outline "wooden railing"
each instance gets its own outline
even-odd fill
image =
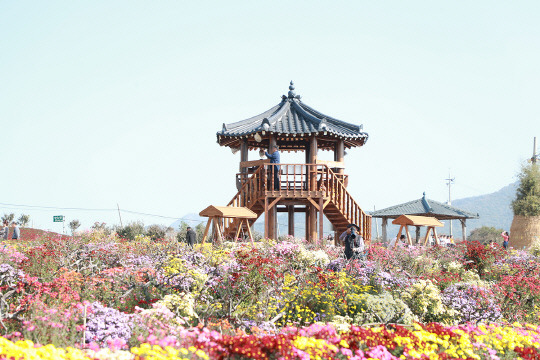
[[[371,216],[367,215],[354,200],[346,188],[344,181],[346,176],[334,173],[327,164],[270,164],[264,162],[250,174],[242,173],[237,174],[237,182],[239,190],[227,206],[239,206],[252,208],[255,203],[267,196],[281,196],[289,198],[322,198],[332,203],[345,218],[347,222],[357,224],[360,228],[365,239],[371,239]],[[281,166],[276,180],[274,176],[275,165]],[[233,225],[232,220],[227,220],[224,225],[226,229]]]

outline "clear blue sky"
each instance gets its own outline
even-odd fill
[[[539,3],[535,1],[459,1],[445,2],[423,1],[242,2],[150,1],[1,1],[0,6],[0,105],[1,203],[73,208],[114,209],[118,203],[122,209],[174,217],[197,213],[209,204],[224,205],[236,194],[234,178],[240,157],[217,145],[215,134],[223,124],[253,116],[277,104],[292,79],[304,102],[322,112],[351,123],[362,124],[371,137],[364,148],[350,150],[346,160],[350,191],[364,209],[382,208],[421,197],[424,190],[432,200],[447,201],[448,191],[444,181],[450,170],[455,179],[453,199],[493,192],[515,180],[521,163],[531,155],[533,135],[540,137],[540,40]],[[88,228],[94,221],[118,224],[118,214],[113,211],[31,210],[0,204],[0,212],[30,213],[36,227],[58,230],[60,226],[52,223],[52,215],[66,215],[68,221],[77,218]],[[123,213],[123,221],[142,219],[145,224],[171,223],[175,220]]]

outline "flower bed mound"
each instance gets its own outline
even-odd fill
[[[0,346],[0,359],[39,358],[95,359],[490,359],[539,358],[540,260],[536,250],[507,252],[499,246],[468,242],[451,247],[402,247],[395,249],[373,246],[358,259],[347,262],[340,247],[315,245],[292,237],[278,241],[267,239],[253,243],[198,244],[192,248],[170,237],[155,241],[143,235],[129,241],[102,229],[71,237],[24,228],[23,242],[6,241],[0,251],[0,327],[3,337]]]

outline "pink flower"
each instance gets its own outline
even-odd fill
[[[126,345],[127,344],[125,340],[118,338],[117,338],[113,340],[109,340],[108,343],[109,348],[114,351],[114,350],[118,350],[124,348]]]

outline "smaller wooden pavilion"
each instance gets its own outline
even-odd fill
[[[199,215],[209,218],[203,237],[202,242],[204,244],[208,236],[210,229],[212,229],[213,235],[217,242],[221,243],[224,238],[224,228],[227,227],[236,229],[236,234],[234,238],[237,239],[244,227],[244,226],[251,241],[253,244],[253,238],[249,221],[257,218],[257,214],[250,210],[244,207],[222,206],[215,206],[211,205],[200,212]]]
[[[376,211],[371,214],[374,218],[382,218],[382,233],[383,241],[387,242],[387,233],[388,219],[395,219],[402,215],[412,215],[433,217],[439,220],[459,220],[462,227],[462,235],[464,242],[466,239],[466,219],[478,219],[480,214],[474,214],[449,205],[445,204],[429,199],[427,199],[424,192],[422,198]],[[418,242],[420,238],[420,227],[416,225],[416,242]]]
[[[438,245],[439,241],[435,227],[440,227],[444,226],[440,221],[433,217],[418,216],[406,215],[402,215],[392,221],[392,224],[400,225],[400,229],[396,238],[396,242],[393,248],[397,247],[398,241],[400,238],[403,230],[405,230],[408,244],[413,245],[408,227],[409,226],[415,226],[417,229],[421,226],[426,226],[427,229],[424,241],[424,246],[427,244],[429,237],[430,232],[433,231],[435,240]]]

